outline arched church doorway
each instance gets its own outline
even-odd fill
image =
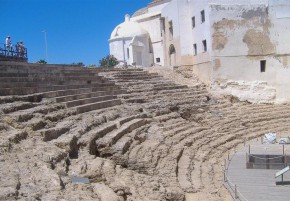
[[[173,44],[171,44],[169,48],[169,62],[170,66],[176,66],[176,52],[175,48]]]

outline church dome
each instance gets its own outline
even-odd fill
[[[111,34],[110,40],[120,38],[125,38],[129,37],[131,38],[137,36],[149,35],[148,34],[148,33],[140,24],[136,22],[130,21],[130,17],[131,16],[127,15],[125,17],[125,22],[122,23],[115,28]]]

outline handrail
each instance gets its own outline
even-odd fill
[[[23,47],[18,47],[20,46],[15,45],[15,47],[11,46],[9,47],[11,48],[7,49],[6,45],[2,43],[0,43],[1,46],[0,47],[0,56],[10,58],[22,59],[26,60],[28,59],[27,54],[27,48]],[[1,48],[2,45],[3,48]]]
[[[232,182],[228,177],[228,169],[232,160],[236,153],[236,151],[235,149],[233,155],[230,156],[230,154],[228,151],[228,163],[226,159],[225,158],[224,171],[224,185],[230,193],[231,197],[232,195],[233,200],[245,201],[249,201],[239,190],[237,187],[237,185]]]

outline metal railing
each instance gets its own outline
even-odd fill
[[[239,191],[238,186],[231,181],[228,176],[228,170],[231,162],[237,151],[235,146],[233,150],[233,154],[231,155],[229,149],[228,152],[227,157],[224,162],[224,168],[223,172],[224,176],[224,185],[227,190],[228,190],[231,195],[232,199],[236,201],[236,200],[241,201],[248,201],[248,199]],[[246,146],[246,140],[244,140],[244,146]]]
[[[27,48],[18,46],[19,45],[11,46],[7,48],[5,44],[1,43],[0,44],[0,57],[4,57],[12,59],[16,59],[17,60],[19,59],[27,61],[28,57],[27,56]]]

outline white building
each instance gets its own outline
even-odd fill
[[[146,7],[136,12],[129,21],[132,25],[125,34],[115,37],[116,30],[120,25],[113,31],[110,41],[110,52],[120,60],[130,64],[135,63],[140,66],[148,67],[152,65],[169,66],[183,66],[190,67],[199,78],[217,92],[221,94],[232,94],[244,100],[255,102],[285,102],[290,100],[290,48],[290,0],[284,0],[159,0],[155,0]],[[129,31],[130,29],[134,30],[133,24],[139,24],[140,31]],[[128,58],[128,53],[133,56]]]
[[[118,60],[131,65],[134,63],[138,66],[151,66],[153,62],[152,57],[151,47],[149,34],[139,23],[131,21],[129,15],[125,15],[125,22],[117,26],[113,31],[111,35],[110,42],[110,51]]]

